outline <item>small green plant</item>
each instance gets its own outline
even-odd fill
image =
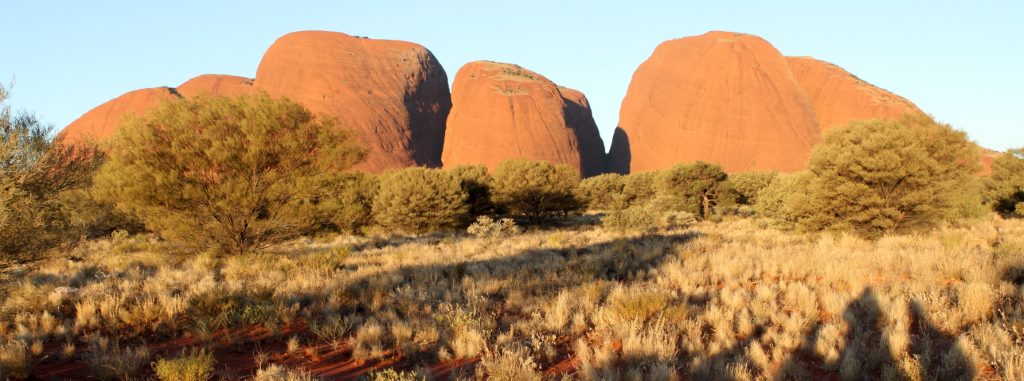
[[[148,349],[144,346],[122,348],[117,342],[112,343],[105,337],[98,337],[93,339],[89,352],[86,357],[87,363],[94,376],[102,380],[119,380],[130,379],[136,376],[143,367],[149,362],[150,356]]]
[[[529,381],[534,380],[538,381],[543,379],[542,373],[526,348],[518,345],[513,345],[502,349],[496,353],[488,352],[481,360],[481,367],[488,380],[503,381]]]
[[[214,359],[213,354],[205,349],[199,349],[194,348],[182,352],[180,356],[173,358],[163,358],[152,364],[155,374],[160,380],[169,381],[205,381],[211,378],[214,370]]]
[[[371,372],[367,375],[367,379],[371,381],[418,381],[425,380],[427,378],[414,371],[399,371],[389,368]]]
[[[344,319],[336,315],[331,315],[324,322],[313,321],[310,325],[311,331],[321,340],[330,343],[336,349],[338,348],[352,327],[352,322],[347,319]]]
[[[292,369],[276,364],[273,364],[268,367],[259,369],[253,379],[253,381],[315,381],[319,379],[312,376],[308,371]]]
[[[623,209],[610,211],[602,220],[602,225],[607,229],[618,231],[648,232],[657,230],[662,214],[646,206],[632,206]]]
[[[468,233],[478,238],[493,239],[515,235],[520,229],[513,220],[509,218],[504,218],[495,220],[487,216],[480,216],[474,223],[467,228]]]

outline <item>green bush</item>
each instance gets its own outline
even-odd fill
[[[131,213],[164,238],[199,249],[213,246],[222,252],[238,254],[292,238],[315,227],[317,216],[302,206],[302,202],[324,192],[326,179],[360,160],[364,154],[349,134],[335,127],[331,121],[318,119],[301,105],[285,99],[274,99],[262,92],[233,98],[203,97],[165,103],[142,118],[131,119],[120,127],[110,152],[110,158],[96,178],[96,188],[103,197],[116,203],[119,209]]]
[[[627,206],[646,204],[656,197],[657,191],[656,187],[658,178],[660,177],[660,171],[651,171],[647,172],[634,173],[625,176],[624,181],[621,200],[617,203]]]
[[[575,189],[580,180],[579,176],[575,170],[564,164],[553,164],[543,161],[519,160],[509,160],[499,165],[494,172],[494,202],[512,213],[525,216],[534,222],[546,220],[555,216],[564,216],[580,210],[582,206],[575,196]]]
[[[744,172],[729,174],[728,178],[736,192],[737,196],[737,202],[742,205],[753,205],[757,203],[758,194],[764,189],[778,176],[778,172],[772,171],[753,171],[751,172]]]
[[[582,180],[577,187],[577,193],[581,201],[591,210],[599,210],[604,211],[616,208],[623,194],[624,187],[626,183],[626,176],[618,174],[611,173],[590,177]]]
[[[97,196],[91,184],[86,187],[64,191],[59,196],[60,202],[68,208],[70,220],[75,229],[87,238],[95,238],[108,236],[115,231],[122,230],[132,234],[142,233],[146,230],[143,223],[132,215],[117,209],[115,204],[111,201]]]
[[[728,180],[727,174],[718,165],[701,162],[697,162],[690,164],[680,164],[664,171],[659,178],[658,187],[659,197],[663,195],[676,198],[681,203],[681,207],[670,209],[690,212],[702,219],[710,218],[718,209],[730,206],[735,203],[735,192]]]
[[[979,168],[977,147],[967,139],[965,134],[947,125],[938,123],[923,115],[908,115],[899,120],[878,120],[856,121],[847,126],[830,130],[811,155],[809,169],[813,176],[806,191],[809,197],[804,205],[805,211],[799,223],[806,230],[846,230],[868,238],[876,238],[888,233],[903,234],[929,228],[956,215],[959,202],[958,193],[963,191]]]
[[[468,210],[466,203],[467,193],[462,189],[459,179],[449,173],[439,170],[414,167],[387,172],[379,176],[379,190],[373,204],[373,210],[376,221],[381,227],[419,234],[449,228],[457,227],[465,221]]]
[[[682,211],[671,211],[667,212],[662,212],[659,221],[659,227],[666,230],[681,229],[685,229],[697,224],[699,222],[697,218],[693,213]]]
[[[1024,200],[1024,148],[1018,148],[1009,150],[995,158],[992,163],[992,172],[985,181],[985,195],[994,210],[1003,214],[1015,213],[1019,215],[1024,215],[1024,208],[1020,207]]]
[[[39,259],[44,252],[59,245],[76,240],[85,232],[79,230],[73,220],[74,210],[59,197],[62,193],[80,189],[88,184],[95,170],[103,160],[103,155],[94,145],[87,143],[65,143],[52,137],[52,128],[43,124],[30,114],[13,112],[4,102],[8,96],[6,90],[0,85],[0,266],[10,262],[23,263]]]
[[[495,220],[487,216],[479,216],[476,221],[467,228],[468,233],[478,238],[495,239],[511,236],[519,232],[519,228],[515,222],[509,218],[503,218],[499,220]]]
[[[152,365],[155,374],[160,380],[169,381],[204,381],[208,380],[212,377],[214,368],[214,359],[213,354],[204,349],[194,349],[187,351],[183,351],[180,357],[160,359]]]
[[[468,215],[470,222],[478,216],[492,215],[498,212],[492,200],[492,186],[493,178],[488,174],[487,167],[480,165],[459,165],[449,170],[450,173],[459,180],[461,187],[467,195]]]
[[[754,209],[758,215],[768,218],[773,221],[777,227],[791,229],[797,227],[804,210],[803,205],[808,201],[806,192],[813,176],[808,171],[790,174],[781,174],[777,176],[759,193]]]
[[[363,234],[365,229],[373,224],[372,204],[378,189],[378,181],[375,176],[359,172],[325,174],[322,184],[315,188],[320,190],[318,194],[313,194],[303,201],[300,207],[306,209],[298,213],[316,216],[315,219],[320,227],[332,227],[338,231],[350,234]]]

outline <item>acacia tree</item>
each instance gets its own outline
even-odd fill
[[[496,214],[496,211],[492,198],[492,186],[493,178],[490,176],[486,167],[481,165],[460,165],[448,170],[450,174],[459,180],[461,188],[467,195],[468,214],[465,222],[466,226],[480,216]]]
[[[582,201],[592,210],[611,210],[617,208],[620,201],[623,197],[623,192],[626,182],[626,176],[615,173],[608,173],[583,179],[579,184],[577,188],[577,192]]]
[[[0,262],[24,263],[38,259],[48,249],[77,238],[76,229],[71,220],[71,211],[59,198],[61,192],[79,188],[87,184],[104,157],[91,143],[66,143],[52,136],[52,127],[43,124],[32,115],[25,113],[15,113],[4,103],[8,95],[4,87],[0,86]]]
[[[356,163],[364,154],[349,134],[335,127],[333,121],[318,118],[300,105],[287,99],[275,99],[261,92],[230,98],[201,96],[193,99],[166,102],[141,118],[130,119],[121,125],[110,149],[110,159],[96,179],[97,192],[111,200],[121,209],[135,215],[149,228],[167,239],[198,248],[215,247],[226,253],[240,254],[291,238],[308,230],[316,223],[316,216],[301,206],[302,202],[322,193],[328,177]]]
[[[465,221],[469,209],[466,203],[467,194],[461,186],[459,179],[447,172],[435,169],[413,167],[388,172],[379,176],[379,190],[374,200],[373,211],[377,223],[383,227],[419,234],[454,227]]]
[[[1006,214],[1013,213],[1024,216],[1024,147],[1010,150],[995,158],[992,163],[992,174],[985,180],[987,198],[997,212]]]
[[[735,195],[728,180],[728,176],[720,166],[699,161],[691,164],[680,164],[664,171],[659,178],[658,187],[660,195],[675,198],[680,204],[680,209],[694,214],[703,219],[711,217],[719,207],[730,205],[734,203]]]
[[[960,197],[956,196],[969,183],[979,164],[977,149],[963,133],[923,115],[910,115],[897,120],[877,120],[855,121],[848,126],[832,129],[812,153],[809,165],[812,178],[806,190],[808,197],[800,224],[807,230],[835,229],[852,231],[864,237],[875,238],[888,233],[907,233],[930,227],[955,215]]]
[[[749,172],[741,172],[728,175],[728,179],[735,189],[737,196],[737,202],[746,205],[756,205],[758,196],[761,191],[768,187],[771,182],[778,176],[778,172],[772,171],[751,171]]]
[[[504,161],[494,171],[493,196],[496,203],[512,213],[523,215],[535,222],[549,219],[555,216],[564,216],[580,209],[582,205],[575,196],[575,189],[580,180],[578,173],[566,164],[554,164],[544,161],[519,159]]]

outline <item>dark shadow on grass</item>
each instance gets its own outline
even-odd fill
[[[956,344],[956,337],[943,332],[929,322],[922,306],[916,301],[910,303],[910,342],[907,349],[907,355],[920,361],[919,374],[908,374],[906,370],[892,354],[892,345],[885,331],[887,325],[881,305],[871,288],[866,288],[859,297],[846,306],[843,316],[849,329],[845,337],[845,344],[838,363],[830,363],[815,353],[814,349],[822,325],[817,321],[804,337],[804,341],[799,350],[788,358],[780,368],[776,380],[807,379],[840,379],[840,369],[844,368],[868,380],[902,380],[925,379],[948,380],[972,380],[978,373],[971,364],[967,357]]]

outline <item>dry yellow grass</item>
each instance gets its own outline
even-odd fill
[[[991,218],[918,236],[888,237],[875,242],[844,235],[796,235],[767,228],[757,220],[737,219],[645,235],[622,234],[590,226],[526,232],[510,237],[431,236],[399,239],[340,237],[299,240],[262,254],[223,258],[206,255],[183,257],[167,254],[162,244],[144,236],[86,243],[70,254],[83,260],[50,262],[10,283],[0,309],[0,366],[5,375],[39,368],[31,348],[37,342],[71,346],[66,361],[84,361],[117,351],[127,359],[144,358],[142,349],[120,344],[147,337],[206,336],[222,327],[264,326],[274,331],[300,320],[318,322],[317,332],[299,332],[295,346],[348,343],[360,360],[400,354],[418,369],[453,358],[482,358],[468,374],[531,378],[554,367],[576,379],[815,379],[830,375],[852,380],[867,374],[881,378],[1022,380],[1024,360],[1024,221]],[[334,335],[324,329],[328,323],[336,325]]]

